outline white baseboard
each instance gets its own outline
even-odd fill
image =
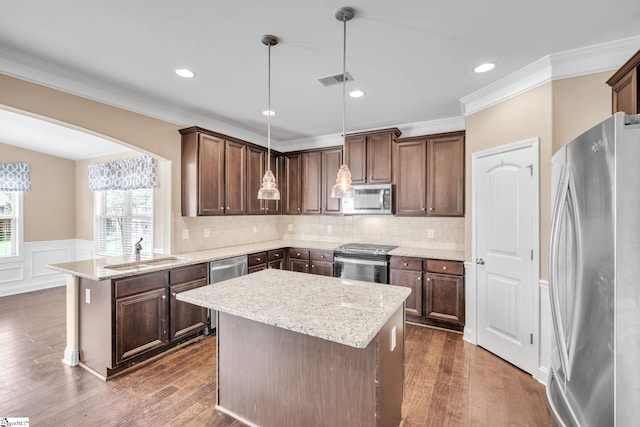
[[[0,264],[0,297],[28,292],[65,285],[65,277],[63,273],[49,269],[46,265],[85,259],[93,257],[93,241],[73,239],[58,240],[35,242],[25,242],[22,256],[16,261],[11,261]]]

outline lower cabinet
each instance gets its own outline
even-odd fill
[[[206,263],[119,279],[99,281],[80,279],[80,305],[79,309],[80,331],[80,354],[81,364],[105,379],[126,368],[132,366],[196,336],[203,331],[207,322],[207,312],[205,308],[182,302],[176,299],[177,293],[206,285],[207,269]]]
[[[292,271],[305,273],[309,273],[309,250],[301,248],[289,248],[288,255],[288,270]]]
[[[252,273],[270,268],[283,269],[285,254],[285,249],[276,249],[274,250],[265,251],[248,255],[248,274]]]
[[[333,251],[321,250],[309,250],[310,256],[310,266],[309,273],[319,275],[333,277]]]
[[[406,313],[408,321],[460,331],[463,330],[465,319],[464,286],[464,275],[463,263],[458,261],[437,260],[406,257],[392,256],[390,260],[390,284],[400,286],[409,287],[412,291],[406,301]]]

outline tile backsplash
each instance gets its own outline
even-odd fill
[[[398,217],[390,215],[373,215],[351,216],[335,215],[224,216],[216,217],[184,217],[177,215],[174,219],[173,253],[181,253],[271,240],[286,239],[346,243],[351,242],[385,244],[422,248],[449,250],[464,250],[464,218],[454,217],[435,217],[431,218],[409,217]]]

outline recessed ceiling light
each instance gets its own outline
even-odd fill
[[[357,98],[361,97],[365,95],[365,92],[364,92],[360,90],[353,90],[355,91],[351,91],[349,95],[353,98]]]
[[[272,116],[276,114],[274,111],[273,111],[266,110],[262,112],[263,115],[268,116]]]
[[[188,69],[182,68],[180,69],[176,69],[175,72],[178,76],[185,78],[191,78],[195,77],[195,73]]]
[[[494,63],[484,63],[480,65],[479,65],[473,69],[477,73],[482,73],[487,72],[495,68],[496,64]]]

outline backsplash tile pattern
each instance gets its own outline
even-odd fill
[[[450,217],[438,218],[399,217],[388,215],[337,216],[326,215],[236,216],[204,217],[182,217],[177,214],[174,218],[173,252],[177,254],[182,253],[257,242],[282,239],[321,241],[340,243],[354,242],[383,244],[443,250],[464,250],[464,218]],[[433,238],[429,238],[428,229],[433,230]],[[210,236],[205,237],[207,228]],[[188,238],[184,238],[186,230]]]

